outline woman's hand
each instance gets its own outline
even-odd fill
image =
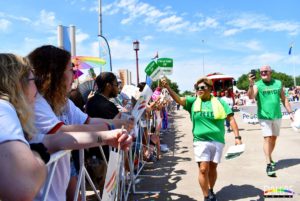
[[[102,136],[103,143],[107,145],[112,146],[116,148],[118,148],[118,147],[120,143],[120,148],[123,150],[129,150],[130,145],[131,147],[132,140],[132,136],[128,135],[128,134],[127,130],[123,129],[116,129],[114,130],[113,130],[105,132],[104,136]]]
[[[168,78],[164,77],[162,78],[161,79],[161,86],[165,88],[168,88],[169,86],[167,80],[167,79]]]

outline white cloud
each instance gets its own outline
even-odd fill
[[[295,35],[299,34],[300,30],[300,25],[298,22],[284,21],[278,21],[270,18],[264,15],[257,14],[243,13],[234,19],[230,20],[225,24],[229,26],[229,27],[227,31],[223,32],[225,36],[233,35],[239,32],[246,30],[256,30],[263,31],[282,32],[286,32],[291,35]]]
[[[236,34],[242,31],[239,29],[233,28],[235,29],[229,29],[224,31],[223,35],[226,36],[231,36]]]
[[[36,27],[40,27],[41,29],[47,27],[45,28],[49,28],[53,29],[53,27],[55,27],[59,24],[57,20],[56,21],[55,13],[50,11],[51,12],[49,12],[45,10],[41,10],[40,13],[39,18],[33,23]]]
[[[8,20],[4,19],[0,19],[0,31],[4,32],[8,30],[8,29],[12,23]]]
[[[208,17],[204,20],[199,22],[198,24],[200,27],[201,28],[217,28],[219,24],[217,20],[217,19],[210,17]]]
[[[143,37],[143,40],[146,41],[152,40],[154,37],[150,35],[147,35]]]
[[[89,38],[89,34],[83,32],[79,29],[78,31],[77,29],[76,37],[76,41],[77,43],[81,43],[88,39]]]
[[[259,41],[255,40],[250,40],[252,41],[249,41],[242,43],[242,47],[243,46],[251,50],[257,51],[262,50],[262,47]]]

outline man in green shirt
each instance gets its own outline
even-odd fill
[[[260,69],[260,74],[262,79],[254,83],[255,76],[249,73],[249,86],[248,95],[250,99],[256,98],[257,102],[257,113],[259,121],[261,126],[264,139],[264,143],[263,147],[266,159],[267,165],[266,171],[268,176],[272,177],[276,177],[275,168],[275,164],[272,158],[272,153],[275,147],[277,136],[279,137],[282,114],[281,112],[280,101],[282,102],[287,111],[290,115],[291,120],[293,120],[292,110],[289,103],[287,98],[285,96],[284,90],[281,81],[271,78],[272,71],[270,66],[262,66]]]
[[[171,96],[176,102],[184,107],[190,114],[193,125],[193,141],[195,160],[198,164],[199,174],[198,180],[204,196],[204,201],[216,201],[216,197],[213,190],[217,177],[217,166],[220,161],[225,142],[224,137],[225,132],[224,123],[225,119],[229,120],[235,136],[235,144],[241,144],[242,142],[235,119],[234,119],[232,110],[224,100],[217,98],[211,95],[212,85],[212,81],[205,77],[197,81],[194,86],[196,90],[196,96],[179,97],[169,86],[165,77],[161,81],[163,87],[167,88]]]

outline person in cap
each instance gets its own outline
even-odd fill
[[[241,137],[239,134],[238,127],[233,116],[233,112],[226,102],[211,95],[213,82],[209,79],[204,77],[198,80],[194,85],[196,92],[196,96],[181,97],[172,90],[169,85],[166,78],[161,79],[162,86],[168,90],[172,98],[186,110],[190,113],[190,116],[193,123],[193,141],[195,161],[197,162],[199,174],[198,180],[203,193],[205,201],[217,201],[216,196],[213,190],[217,177],[217,166],[220,161],[225,142],[224,136],[225,132],[224,121],[228,119],[232,128],[235,138],[235,144],[242,144]]]
[[[250,99],[256,98],[257,102],[257,115],[261,126],[264,139],[263,149],[265,154],[267,164],[266,171],[268,176],[272,177],[276,177],[275,166],[276,165],[272,158],[272,154],[274,150],[276,143],[277,138],[279,135],[282,116],[280,100],[289,114],[291,120],[293,120],[293,115],[291,107],[288,100],[285,95],[283,86],[281,81],[276,79],[272,79],[272,70],[270,66],[266,65],[261,67],[260,70],[261,80],[255,82],[255,76],[251,74],[248,75],[249,81],[249,86],[248,95]]]

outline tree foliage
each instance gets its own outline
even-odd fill
[[[175,93],[179,94],[180,92],[178,85],[176,82],[172,82],[171,80],[167,78],[167,81],[170,87]],[[153,90],[159,85],[157,84],[161,81],[154,81],[151,86],[151,87]]]
[[[194,92],[186,90],[181,94],[180,95],[180,96],[185,97],[186,96],[190,96],[194,95]]]
[[[284,73],[278,72],[277,72],[273,70],[272,73],[272,78],[276,79],[281,80],[284,86],[287,87],[291,87],[294,85],[293,81],[293,77]],[[244,90],[248,90],[249,86],[248,74],[244,74],[240,76],[237,81],[237,88]],[[256,81],[260,80],[261,78],[258,68],[256,71]],[[299,83],[298,81],[300,81],[300,76],[297,76],[298,79],[297,83]]]

